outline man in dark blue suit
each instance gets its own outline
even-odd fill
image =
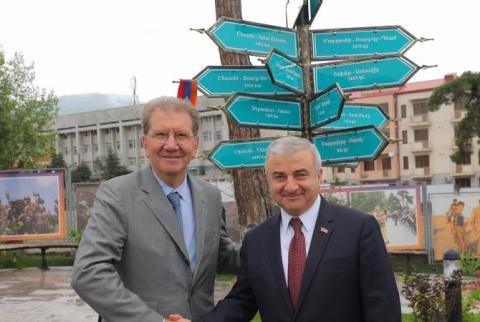
[[[284,137],[274,141],[268,149],[266,161],[266,174],[273,200],[281,207],[276,214],[246,234],[241,251],[241,268],[237,275],[237,281],[228,295],[218,303],[214,310],[200,318],[201,322],[248,322],[260,311],[262,322],[401,322],[401,311],[397,286],[378,223],[373,216],[348,208],[329,203],[319,195],[319,187],[322,180],[321,160],[317,150],[308,140],[296,137]]]

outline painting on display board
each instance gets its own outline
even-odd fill
[[[375,217],[380,227],[384,241],[388,250],[419,250],[424,249],[423,230],[423,219],[420,194],[420,186],[416,185],[401,185],[397,186],[365,186],[343,187],[331,189],[322,189],[321,193],[327,200],[353,208],[369,214]]]
[[[449,249],[453,249],[462,254],[468,253],[473,255],[480,256],[480,193],[462,193],[458,194],[452,193],[440,193],[438,194],[430,194],[429,197],[432,207],[433,246],[435,260],[441,260],[445,252]]]
[[[43,172],[27,173],[5,172],[0,174],[0,240],[23,240],[46,239],[61,239],[65,237],[65,216],[64,193],[64,179],[63,172]]]

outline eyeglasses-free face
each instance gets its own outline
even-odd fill
[[[187,168],[190,162],[197,152],[198,144],[198,137],[193,135],[192,130],[192,121],[188,113],[176,112],[169,112],[160,110],[156,110],[151,114],[149,122],[150,124],[149,133],[142,137],[145,155],[150,159],[150,165],[155,172],[161,179],[172,187],[176,187],[183,182],[186,175]]]

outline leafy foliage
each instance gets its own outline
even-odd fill
[[[430,111],[436,111],[444,104],[450,104],[455,103],[459,104],[463,103],[466,113],[464,118],[457,124],[455,140],[459,149],[450,156],[452,160],[457,163],[461,163],[469,159],[472,150],[471,141],[474,136],[480,137],[480,73],[476,72],[465,72],[459,77],[442,85],[434,90],[428,102],[428,107]]]
[[[57,99],[53,93],[34,86],[33,83],[35,76],[33,64],[26,64],[21,53],[15,53],[13,59],[6,61],[2,50],[0,48],[0,147],[0,169],[25,168],[37,168],[41,166],[39,159],[44,156],[51,154],[54,150],[53,145],[55,138],[55,133],[50,130],[53,126],[53,122],[57,112]]]
[[[51,161],[48,167],[51,168],[66,168],[67,166],[62,154],[57,154],[55,153],[51,155]]]
[[[130,173],[130,171],[126,167],[121,164],[118,155],[109,150],[108,155],[101,159],[96,159],[94,162],[94,166],[96,170],[100,173],[101,177],[105,179],[109,179],[118,176]]]
[[[72,177],[72,182],[84,182],[89,181],[92,173],[91,172],[90,168],[85,162],[81,162],[77,167],[78,168],[73,169],[71,173]]]

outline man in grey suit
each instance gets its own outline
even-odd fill
[[[199,113],[187,103],[175,98],[162,97],[145,104],[142,121],[143,131],[142,141],[145,154],[150,160],[150,165],[136,172],[109,180],[100,185],[88,224],[76,255],[71,287],[107,322],[137,321],[148,322],[168,321],[169,314],[178,313],[189,319],[197,319],[213,308],[213,291],[216,272],[234,272],[239,264],[238,246],[227,237],[225,226],[225,216],[219,191],[213,186],[187,174],[187,168],[198,147]]]

